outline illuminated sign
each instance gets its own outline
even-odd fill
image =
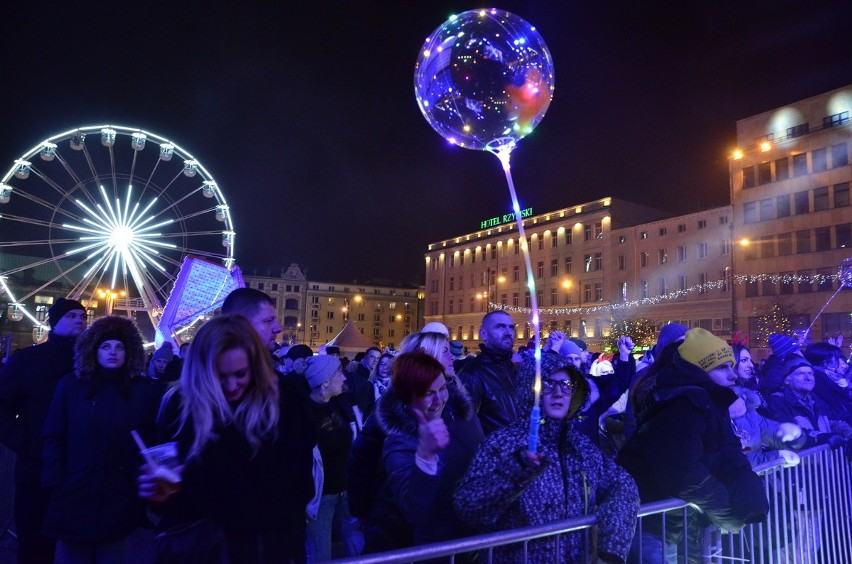
[[[516,220],[515,213],[506,214],[481,221],[481,229],[493,227],[512,222]],[[521,218],[525,218],[532,217],[533,213],[533,208],[529,207],[520,211]]]

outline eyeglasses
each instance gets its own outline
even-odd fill
[[[568,379],[560,380],[542,379],[542,393],[546,395],[552,394],[556,390],[557,386],[563,394],[569,394],[573,393],[575,386],[574,382]]]

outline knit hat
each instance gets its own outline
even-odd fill
[[[81,302],[59,297],[53,304],[48,311],[48,320],[51,328],[55,328],[61,318],[70,311],[77,310],[81,310],[85,312],[85,309]]]
[[[443,335],[449,338],[449,332],[446,326],[439,322],[428,322],[423,328],[420,332],[423,333],[438,333]]]
[[[798,342],[791,337],[778,333],[774,333],[769,336],[768,343],[774,354],[783,360],[787,355],[796,351],[799,350],[800,346]]]
[[[104,332],[100,335],[95,345],[95,349],[97,349],[105,342],[111,340],[115,340],[120,342],[125,345],[125,348],[127,348],[127,334],[119,329],[112,329]]]
[[[152,357],[152,361],[160,359],[165,359],[167,362],[172,360],[174,355],[171,345],[168,343],[164,343],[161,347],[155,351]]]
[[[780,370],[780,374],[784,379],[797,369],[803,366],[811,367],[812,365],[805,358],[798,355],[792,355],[784,362]]]
[[[582,351],[587,351],[588,349],[586,342],[578,338],[574,337],[571,337],[567,340],[577,345],[578,348]]]
[[[313,350],[308,346],[304,344],[297,344],[290,348],[283,357],[292,360],[311,358],[313,355]]]
[[[681,358],[707,372],[729,361],[733,367],[736,363],[732,349],[727,343],[703,328],[693,328],[686,332],[684,341],[678,348]]]
[[[559,351],[559,354],[564,357],[573,354],[580,356],[582,353],[581,349],[572,338],[564,341]]]
[[[458,357],[462,355],[464,351],[463,345],[460,341],[454,340],[449,342],[449,351],[453,356]]]
[[[611,362],[607,360],[596,360],[591,366],[589,372],[591,376],[599,377],[603,375],[614,374],[614,368]]]
[[[341,369],[341,364],[340,360],[337,356],[329,355],[317,355],[308,359],[305,371],[305,376],[311,389],[317,388],[330,379]]]
[[[688,330],[688,328],[684,325],[676,323],[670,323],[663,326],[658,336],[657,342],[653,350],[655,357],[659,355],[664,348],[673,342],[682,339]]]

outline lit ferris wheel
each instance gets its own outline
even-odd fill
[[[234,263],[234,229],[229,207],[216,181],[196,158],[172,141],[140,129],[110,125],[78,128],[50,137],[22,155],[0,181],[0,282],[10,302],[9,315],[13,321],[28,316],[39,330],[47,329],[46,319],[36,315],[38,297],[47,289],[75,299],[107,302],[107,311],[146,312],[155,328],[185,257],[196,257],[231,269]]]

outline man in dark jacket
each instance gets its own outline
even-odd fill
[[[686,536],[690,559],[701,560],[700,529],[711,523],[722,529],[735,531],[747,524],[762,521],[768,513],[768,503],[761,481],[742,452],[740,440],[733,434],[728,408],[738,397],[731,389],[736,380],[733,351],[728,344],[700,327],[689,330],[670,363],[661,368],[644,410],[637,414],[639,428],[621,451],[616,461],[636,479],[642,503],[677,497],[695,506],[687,508],[689,531],[684,534],[681,517],[666,520],[666,539],[662,538],[659,520],[652,520],[644,525],[642,537],[643,557],[659,557],[663,540],[673,548]]]
[[[73,371],[74,346],[77,336],[85,331],[87,323],[85,307],[78,301],[58,298],[47,313],[51,330],[46,343],[21,350],[10,358],[0,373],[0,441],[17,454],[15,469],[15,519],[18,538],[18,561],[24,563],[53,563],[55,540],[43,537],[41,531],[49,496],[41,489],[42,462],[42,432],[55,389],[61,377]]]
[[[513,400],[516,384],[516,368],[511,360],[515,336],[515,325],[510,315],[500,310],[487,313],[483,318],[479,335],[483,342],[480,346],[481,353],[466,365],[459,376],[470,395],[484,432],[486,436],[514,421],[518,415]]]
[[[362,423],[375,407],[375,399],[372,386],[369,383],[369,378],[376,366],[382,354],[381,350],[377,347],[369,347],[364,353],[355,370],[346,374],[346,383],[347,393],[353,406],[358,407],[360,419]]]

